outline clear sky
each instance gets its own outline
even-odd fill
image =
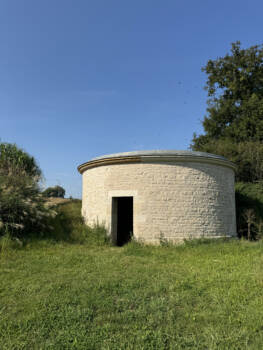
[[[15,143],[36,158],[45,176],[44,186],[61,185],[66,189],[66,196],[81,197],[81,178],[76,169],[79,164],[103,154],[136,150],[167,149],[183,150],[188,148],[194,132],[202,132],[201,122],[206,110],[205,74],[201,70],[208,60],[223,56],[230,51],[230,43],[240,39],[243,48],[263,42],[263,0],[198,0],[2,0],[0,4],[0,141]]]

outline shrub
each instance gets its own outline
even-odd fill
[[[65,189],[63,187],[59,186],[55,186],[53,187],[49,187],[45,190],[43,192],[43,196],[45,197],[49,197],[64,198],[65,194]]]
[[[4,143],[0,143],[0,170],[2,176],[9,176],[12,172],[12,176],[17,175],[17,176],[26,174],[28,176],[35,179],[36,183],[40,180],[42,173],[34,158],[24,151],[16,146],[15,144]]]
[[[237,165],[236,180],[242,182],[254,182],[263,180],[263,146],[262,142],[258,141],[251,141],[241,142],[237,143],[230,139],[221,139],[217,140],[212,140],[192,149],[196,150],[216,154],[221,155],[225,157],[229,160],[233,162]]]
[[[32,157],[15,145],[9,144],[0,144],[0,236],[7,234],[11,237],[23,237],[31,233],[42,233],[47,227],[48,218],[52,212],[44,206],[44,201],[40,192],[39,186],[39,182],[41,178],[41,171]]]
[[[63,204],[59,204],[56,208],[57,215],[49,221],[51,226],[54,228],[50,232],[50,236],[57,241],[66,241],[74,243],[84,243],[90,245],[100,245],[100,246],[109,244],[110,240],[107,234],[107,231],[104,226],[98,224],[91,227],[85,225],[84,221],[81,215],[81,200],[76,200],[76,199],[69,202]]]
[[[236,183],[236,195],[237,231],[239,237],[244,237],[250,239],[258,239],[262,237],[263,233],[263,182],[255,183],[241,183]]]

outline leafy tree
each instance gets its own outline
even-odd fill
[[[232,161],[237,165],[236,178],[237,181],[246,182],[252,182],[254,183],[263,180],[263,143],[259,141],[254,142],[250,141],[237,143],[228,138],[229,139],[210,140],[203,144],[202,147],[195,148],[195,150],[199,150],[210,153],[222,155],[228,159]]]
[[[52,212],[46,208],[39,187],[39,182],[41,178],[41,171],[33,157],[28,154],[13,144],[3,143],[0,146],[0,236],[7,233],[13,237],[23,237],[28,234],[44,232],[48,225],[48,219]]]
[[[63,187],[59,186],[55,186],[53,187],[49,187],[44,191],[43,192],[43,196],[46,197],[53,197],[64,198],[65,194],[65,189]]]
[[[249,182],[259,181],[263,179],[263,148],[262,144],[263,140],[263,46],[259,45],[253,46],[247,49],[241,49],[239,41],[232,44],[231,53],[217,59],[208,61],[206,66],[202,69],[208,76],[205,89],[208,91],[208,101],[207,114],[204,118],[203,122],[204,134],[197,136],[195,133],[190,147],[194,150],[220,154],[237,163],[238,167],[237,180]]]
[[[0,157],[1,175],[8,175],[9,172],[12,172],[12,174],[25,174],[29,176],[34,177],[38,182],[40,179],[42,174],[40,169],[37,164],[34,158],[24,151],[16,146],[15,144],[5,143],[0,143]]]

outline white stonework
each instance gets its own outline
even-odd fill
[[[148,243],[160,243],[160,238],[175,242],[188,238],[205,237],[236,236],[235,194],[234,187],[234,165],[222,157],[197,152],[163,151],[150,151],[146,152],[133,152],[101,157],[83,164],[78,168],[83,178],[82,214],[88,226],[97,223],[104,224],[111,235],[112,227],[112,197],[133,197],[133,234],[135,239]]]

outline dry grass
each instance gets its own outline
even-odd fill
[[[65,198],[49,197],[46,202],[47,207],[53,207],[58,205],[61,204],[67,203],[71,201],[71,199]]]

